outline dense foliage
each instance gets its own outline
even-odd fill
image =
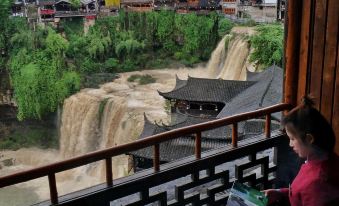
[[[18,107],[18,119],[33,118],[40,119],[47,113],[55,111],[59,104],[67,97],[76,91],[80,88],[80,76],[74,71],[68,68],[65,59],[65,54],[68,48],[69,44],[67,40],[50,28],[45,29],[39,28],[35,31],[30,30],[26,25],[19,21],[16,23],[21,25],[10,39],[11,46],[10,50],[10,58],[8,63],[11,80],[15,93],[15,97]]]
[[[250,61],[255,62],[259,66],[267,67],[273,64],[278,64],[276,65],[282,66],[283,49],[283,27],[277,24],[275,25],[261,25],[256,27],[257,34],[250,37],[251,45],[254,49],[254,51],[250,57]]]
[[[9,0],[1,0],[0,3],[0,71],[4,66],[5,62],[4,53],[5,53],[7,48],[7,44],[6,40],[8,36],[8,29],[7,31],[8,24],[9,6]]]
[[[95,24],[86,35],[82,34],[67,34],[67,38],[71,40],[67,56],[74,60],[74,65],[78,68],[80,72],[90,73],[95,72],[113,72],[130,71],[138,69],[160,67],[165,67],[172,61],[178,61],[189,66],[195,63],[202,61],[207,60],[222,35],[229,33],[233,25],[230,21],[224,19],[213,13],[208,16],[198,16],[194,14],[181,15],[171,11],[149,12],[144,13],[126,12],[121,11],[119,16],[101,18],[97,20]]]
[[[208,16],[199,16],[195,14],[180,15],[172,11],[149,12],[143,13],[128,12],[121,11],[119,16],[107,17],[97,19],[95,25],[90,27],[87,33],[84,32],[82,19],[74,19],[70,21],[63,20],[58,29],[47,26],[43,28],[37,26],[33,31],[23,18],[8,18],[9,9],[7,0],[1,2],[0,16],[8,21],[0,21],[0,27],[3,31],[0,35],[0,49],[6,52],[6,56],[0,60],[7,65],[18,106],[18,116],[20,120],[28,118],[40,119],[49,112],[55,111],[58,105],[62,103],[64,99],[79,89],[81,76],[101,72],[120,72],[136,70],[147,68],[156,68],[165,67],[172,62],[180,62],[189,66],[198,62],[207,60],[222,35],[230,32],[233,24],[229,21],[213,13]],[[77,5],[78,0],[72,0],[73,6]],[[145,79],[146,84],[151,80]]]

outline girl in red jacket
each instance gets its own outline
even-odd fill
[[[289,188],[271,189],[264,191],[269,200],[269,204],[276,202],[288,196],[291,206],[339,206],[339,157],[334,153],[335,137],[332,127],[320,113],[319,111],[314,108],[312,100],[304,96],[302,104],[289,112],[284,118],[282,123],[289,138],[289,145],[297,153],[299,157],[307,159]]]

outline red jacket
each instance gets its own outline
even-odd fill
[[[292,206],[339,206],[339,157],[333,153],[328,160],[317,160],[309,161],[302,165],[301,169],[291,185],[290,189],[286,188],[280,190],[289,195],[289,199]]]

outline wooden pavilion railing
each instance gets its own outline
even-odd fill
[[[50,194],[51,204],[59,204],[55,174],[67,170],[82,166],[91,163],[102,160],[106,161],[106,181],[107,187],[113,187],[112,162],[112,157],[128,153],[140,149],[152,146],[153,148],[153,165],[154,173],[158,173],[160,170],[160,163],[159,144],[166,141],[175,139],[190,134],[195,134],[195,157],[197,160],[201,158],[201,132],[228,125],[232,125],[233,130],[232,135],[232,144],[233,148],[236,148],[238,144],[237,127],[238,129],[237,123],[246,120],[266,116],[265,133],[266,138],[270,137],[271,114],[274,113],[288,110],[292,107],[285,103],[283,103],[261,109],[228,117],[199,124],[174,130],[144,138],[131,143],[125,144],[102,150],[90,153],[55,163],[40,167],[6,176],[0,178],[0,188],[47,176],[49,181]]]
[[[95,11],[57,11],[54,13],[55,17],[65,17],[82,16],[96,16],[97,14],[97,12]]]

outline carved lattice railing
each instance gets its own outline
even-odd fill
[[[44,166],[6,176],[0,178],[0,188],[47,176],[49,181],[50,194],[51,200],[41,203],[41,205],[55,204],[62,205],[109,205],[113,201],[112,205],[146,205],[152,203],[164,205],[223,205],[227,199],[227,190],[235,178],[242,182],[248,182],[251,186],[263,187],[272,186],[274,179],[274,173],[277,169],[276,160],[270,160],[270,155],[259,152],[279,146],[283,134],[278,131],[271,133],[271,114],[277,112],[290,109],[290,105],[283,103],[277,105],[254,111],[174,130],[159,134],[130,143],[94,152],[81,156]],[[106,183],[66,195],[58,198],[55,174],[64,171],[92,163],[101,160],[106,162]],[[153,168],[127,177],[118,179],[113,182],[112,167],[112,157],[138,150],[152,145],[154,151]],[[159,145],[163,142],[195,133],[195,156],[190,157],[160,166],[159,151]],[[220,127],[232,124],[232,145],[201,154],[201,132]],[[238,142],[237,122],[260,117],[266,116],[265,133],[262,137],[252,138]],[[260,167],[260,174],[248,174],[247,169]],[[235,161],[240,158],[248,158],[247,162],[239,164]],[[204,188],[202,192],[198,192],[200,188]],[[169,186],[173,190],[171,194]]]

